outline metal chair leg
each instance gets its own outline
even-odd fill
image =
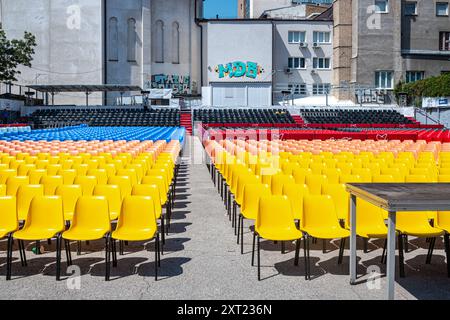
[[[251,266],[254,266],[254,261],[255,245],[256,231],[253,231],[253,236],[252,249],[252,253]]]
[[[299,258],[299,253],[301,240],[300,238],[296,240],[295,256],[294,261],[294,265],[297,266],[298,266]]]
[[[383,264],[387,263],[386,262],[385,255],[386,257],[386,255],[387,239],[384,240],[382,255],[381,260],[382,265]]]
[[[404,265],[403,240],[403,236],[404,235],[400,234],[398,236],[398,241],[399,259],[399,271],[400,277],[405,277]]]
[[[450,250],[449,235],[450,234],[446,233],[444,235],[444,241],[446,256],[447,268],[447,272],[449,278],[450,276],[450,262],[449,264],[450,258]]]
[[[262,280],[261,279],[260,272],[260,237],[261,236],[257,235],[257,257],[258,273],[258,281]]]
[[[7,249],[7,265],[6,280],[11,280],[12,266],[12,249],[13,239],[12,234],[11,232],[8,236]]]
[[[61,266],[61,234],[58,234],[56,237],[56,280],[58,281],[60,280]]]
[[[110,279],[110,252],[109,248],[110,244],[110,235],[107,235],[105,238],[105,281],[109,281]]]

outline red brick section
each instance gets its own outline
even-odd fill
[[[180,124],[181,126],[186,128],[186,131],[187,135],[192,135],[192,124],[191,113],[189,112],[185,113],[181,113],[180,116]]]

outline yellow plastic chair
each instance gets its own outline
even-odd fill
[[[153,200],[154,204],[154,208],[156,219],[161,219],[161,231],[164,235],[164,220],[162,214],[161,198],[160,191],[157,185],[153,184],[139,184],[141,185],[136,185],[133,187],[131,195],[136,196],[150,196]]]
[[[339,179],[339,183],[344,183],[342,184],[349,183],[359,183],[363,181],[359,175],[346,174],[342,174]]]
[[[108,164],[100,165],[99,164],[99,169],[104,169],[106,171],[107,175],[108,178],[112,176],[116,175],[116,169],[114,165],[115,164],[106,163]]]
[[[116,229],[112,234],[112,247],[115,248],[115,240],[124,241],[145,241],[155,238],[155,282],[157,279],[157,270],[160,265],[160,243],[155,214],[153,201],[151,197],[141,196],[127,196],[123,201],[121,213],[117,225]],[[117,265],[116,254],[114,250],[113,257],[113,261],[114,265]]]
[[[385,174],[383,175],[374,175],[372,178],[372,182],[375,183],[392,183],[396,182],[396,179],[391,175]]]
[[[46,167],[47,173],[50,177],[51,176],[57,175],[57,172],[60,170],[62,170],[62,165],[58,164],[50,164]]]
[[[126,176],[130,177],[130,180],[133,186],[137,184],[138,182],[137,174],[135,169],[118,169],[116,173],[117,176]]]
[[[380,170],[380,174],[383,175],[389,175],[393,177],[395,182],[396,182],[400,183],[406,181],[404,180],[404,176],[401,172],[400,169],[396,168],[383,168]]]
[[[239,216],[238,221],[238,230],[237,243],[241,245],[241,254],[243,254],[243,229],[244,219],[256,220],[258,212],[259,206],[259,198],[267,196],[271,196],[270,188],[264,184],[258,183],[256,184],[245,184],[243,192],[243,199]]]
[[[445,174],[447,175],[439,175],[438,178],[438,182],[443,183],[450,183],[450,174]]]
[[[6,182],[6,186],[7,190],[6,195],[12,196],[16,196],[17,190],[20,186],[26,185],[29,184],[29,177],[27,176],[12,176],[14,177],[9,177]]]
[[[23,185],[18,188],[17,193],[17,213],[19,221],[26,221],[30,205],[33,198],[37,196],[44,196],[44,189],[43,185]]]
[[[115,220],[119,217],[122,203],[121,198],[120,190],[119,186],[115,185],[109,185],[99,184],[94,187],[93,192],[93,196],[103,196],[107,199],[108,203],[109,212],[110,220]]]
[[[352,174],[360,176],[361,182],[365,183],[369,183],[372,182],[372,173],[370,169],[366,168],[353,168],[352,170]]]
[[[97,178],[94,176],[77,176],[74,180],[74,184],[80,185],[82,189],[82,192],[83,196],[88,196],[92,195],[94,189],[97,184]]]
[[[450,226],[450,212],[446,211],[448,212],[437,212],[437,215],[434,224],[435,227],[444,231],[444,243],[445,249],[444,251],[446,255],[447,269],[447,274],[449,278],[450,276],[450,244],[449,240]],[[433,247],[431,248],[434,248],[434,244],[433,242]],[[431,255],[432,253],[432,249],[430,254]]]
[[[408,183],[429,183],[433,182],[433,178],[429,176],[423,175],[408,175],[406,176],[405,177],[405,182]]]
[[[298,230],[295,224],[290,202],[286,196],[269,196],[267,197],[262,197],[259,202],[259,207],[255,225],[255,231],[253,236],[252,267],[254,263],[254,258],[255,236],[257,239],[257,254],[258,276],[258,280],[261,280],[260,269],[260,238],[275,241],[291,241],[296,240],[296,245],[294,265],[298,265],[298,261],[300,245],[300,241],[302,237],[302,232]]]
[[[309,191],[311,195],[321,195],[322,191],[322,186],[327,183],[328,183],[326,176],[322,175],[313,175],[315,174],[306,176],[305,183],[308,187]]]
[[[338,263],[339,265],[342,261],[345,243],[345,239],[350,236],[350,232],[347,230],[341,227],[338,221],[333,200],[330,196],[325,196],[311,195],[304,198],[304,206],[303,217],[300,221],[300,228],[305,234],[304,239],[305,239],[304,243],[306,254],[306,258],[307,262],[305,268],[307,270],[306,275],[307,279],[310,279],[309,242],[310,237],[327,240],[341,238],[339,252]]]
[[[97,179],[97,183],[101,185],[107,184],[108,177],[107,173],[105,169],[89,169],[87,172],[87,176],[95,176]]]
[[[59,175],[63,177],[63,182],[66,186],[67,185],[73,184],[75,179],[77,175],[77,171],[74,169],[62,169],[57,172],[57,175]]]
[[[29,171],[37,168],[36,167],[34,164],[23,164],[19,166],[17,170],[18,176],[28,176]]]
[[[309,194],[309,189],[305,184],[301,185],[297,184],[293,185],[292,184],[288,184],[283,186],[283,195],[287,196],[291,204],[291,209],[293,214],[294,220],[298,221],[302,218],[303,212],[303,198]]]
[[[17,231],[19,227],[17,216],[16,205],[16,201],[15,197],[7,196],[0,196],[0,206],[1,210],[0,219],[0,240],[6,237],[8,238],[7,245],[7,265],[6,280],[10,280],[11,274],[12,254],[11,255],[8,253],[12,252],[13,240],[13,232]],[[22,241],[19,241],[19,247],[22,266],[26,265],[23,258],[24,247]]]
[[[129,164],[124,168],[129,169],[134,169],[136,173],[137,181],[137,183],[140,183],[142,179],[145,174],[145,172],[144,168],[142,164],[132,163],[130,164]]]
[[[2,184],[0,186],[0,196],[6,196],[6,185]]]
[[[127,196],[131,195],[132,188],[131,179],[130,177],[126,176],[113,176],[109,178],[108,179],[108,184],[112,185],[116,185],[119,186],[122,200]]]
[[[339,183],[339,179],[341,174],[340,170],[335,168],[326,168],[322,170],[322,175],[325,175],[327,178],[328,183],[335,184]]]
[[[284,185],[293,184],[295,184],[295,180],[292,175],[277,174],[272,177],[271,182],[271,191],[273,195],[282,195]]]
[[[74,168],[77,172],[77,176],[86,176],[89,169],[89,165],[85,164],[74,164],[72,167],[73,170]]]
[[[81,186],[77,185],[62,185],[57,187],[55,194],[56,195],[61,197],[63,202],[63,206],[64,220],[67,221],[72,221],[75,210],[76,203],[78,199],[82,196],[82,190]]]
[[[105,197],[101,196],[83,196],[78,199],[70,228],[62,234],[63,238],[69,241],[90,241],[99,240],[105,237],[105,261],[106,265],[105,280],[108,281],[110,276],[110,244],[111,246],[110,235],[111,227],[110,222],[110,218],[108,210],[108,203]]]
[[[60,280],[61,266],[60,267],[61,257],[61,233],[64,229],[63,210],[62,199],[57,196],[35,196],[31,202],[28,217],[23,228],[13,233],[13,238],[18,240],[39,241],[45,239],[50,239],[56,237],[56,280]],[[12,254],[12,248],[9,249],[9,254]],[[66,247],[68,251],[67,243],[65,243]]]
[[[61,176],[42,176],[40,180],[40,185],[41,183],[44,187],[44,195],[54,195],[55,191],[57,187],[64,184],[63,177]]]
[[[34,170],[30,170],[28,174],[30,184],[39,184],[42,177],[47,175],[47,171],[44,169],[32,169]]]
[[[338,219],[344,221],[348,221],[349,211],[349,206],[350,196],[346,189],[345,184],[333,184],[324,184],[322,187],[322,194],[331,196],[334,203],[335,211]]]
[[[10,177],[18,176],[17,175],[17,171],[14,169],[2,169],[4,170],[0,170],[0,184],[6,184],[7,179]]]

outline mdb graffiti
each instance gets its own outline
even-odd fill
[[[256,79],[258,75],[259,75],[265,71],[261,66],[254,62],[249,62],[245,63],[240,61],[236,61],[223,65],[222,63],[215,68],[215,72],[219,74],[219,78],[223,78],[227,76],[230,78],[246,77]]]

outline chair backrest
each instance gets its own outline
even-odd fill
[[[136,196],[128,196],[124,198],[121,209],[121,213],[118,220],[117,227],[118,229],[123,228],[129,228],[132,230],[142,230],[149,231],[153,233],[157,231],[156,217],[154,209],[154,204],[152,198],[148,196]]]
[[[98,184],[94,187],[93,194],[95,196],[103,196],[107,199],[108,203],[109,211],[110,215],[117,215],[117,217],[120,213],[121,203],[121,195],[119,186],[115,185]]]
[[[119,186],[122,200],[125,196],[131,195],[132,188],[131,179],[130,177],[126,176],[113,176],[109,178],[108,179],[108,184],[117,185]]]
[[[306,176],[305,183],[308,187],[309,191],[311,195],[320,195],[322,191],[322,185],[326,183],[327,183],[327,179],[325,175],[312,174],[314,175],[310,175]]]
[[[137,174],[135,169],[118,169],[116,173],[117,176],[126,176],[130,177],[130,180],[133,186],[138,183],[138,181]]]
[[[75,211],[73,218],[72,223],[70,228],[79,228],[95,230],[98,232],[100,231],[105,233],[110,231],[110,218],[108,208],[108,202],[105,196],[83,196],[78,199],[76,204]]]
[[[140,183],[145,173],[144,168],[142,164],[134,163],[130,163],[132,164],[127,164],[126,169],[133,169],[136,171],[137,179],[138,183]]]
[[[16,201],[15,197],[11,196],[0,196],[0,206],[1,210],[0,219],[0,226],[2,233],[6,234],[17,230],[19,226],[18,223],[18,219],[16,207]]]
[[[62,185],[57,187],[55,194],[61,197],[63,202],[64,220],[68,221],[72,220],[77,200],[82,196],[82,189],[80,185]]]
[[[333,168],[326,168],[322,170],[322,175],[325,175],[327,178],[328,183],[332,183],[335,184],[339,183],[339,179],[341,174],[341,172],[339,169]]]
[[[376,226],[380,226],[381,228],[385,227],[384,220],[384,216],[387,216],[387,212],[384,210],[364,200],[357,198],[356,213],[356,217],[357,233],[359,228],[366,226],[368,226],[372,228]],[[346,225],[349,229],[350,225],[350,220],[349,222],[350,217],[348,216],[346,219]]]
[[[23,185],[18,188],[17,193],[17,212],[19,220],[26,220],[31,202],[34,197],[39,196],[44,196],[44,185]]]
[[[94,176],[77,176],[74,180],[74,184],[80,185],[82,189],[83,196],[88,196],[92,195],[94,188],[97,184],[97,178]]]
[[[361,182],[368,182],[366,183],[372,182],[372,171],[368,168],[353,168],[352,170],[352,174],[360,176],[361,180]]]
[[[372,181],[375,183],[391,183],[395,182],[395,178],[391,175],[385,174],[381,175],[375,175],[372,177]]]
[[[349,211],[349,206],[350,196],[346,189],[345,184],[324,184],[322,188],[322,194],[331,196],[334,203],[335,210],[338,219],[344,220],[348,219]]]
[[[243,191],[243,199],[241,209],[242,213],[246,219],[256,219],[259,207],[259,199],[262,197],[269,196],[271,195],[270,188],[264,184],[258,183],[256,184],[245,184]]]
[[[284,185],[291,184],[295,184],[295,180],[292,175],[278,174],[272,177],[271,182],[271,191],[273,195],[282,195],[283,187]]]
[[[47,175],[47,170],[43,169],[33,169],[29,171],[28,175],[30,184],[38,184],[40,183],[40,179],[44,176]]]
[[[258,213],[255,225],[256,229],[258,233],[265,229],[283,229],[296,228],[291,208],[290,202],[286,196],[268,196],[264,197],[261,197],[259,201],[259,206]]]
[[[16,196],[17,190],[20,186],[21,186],[29,184],[29,177],[27,176],[12,176],[8,178],[6,182],[7,192],[6,194],[10,196]]]
[[[54,195],[56,189],[59,185],[63,185],[64,184],[63,177],[61,176],[42,176],[40,180],[40,185],[41,183],[44,187],[44,194],[47,195]]]
[[[27,218],[23,230],[30,228],[37,229],[53,230],[55,234],[64,230],[63,204],[61,197],[57,196],[35,196],[32,200],[30,206]]]
[[[405,176],[405,182],[408,183],[428,183],[433,181],[433,178],[425,175],[409,175]]]
[[[87,176],[95,176],[97,179],[97,183],[102,185],[107,184],[108,177],[107,173],[105,169],[89,169],[87,172]]]
[[[161,201],[161,197],[160,195],[162,191],[160,190],[156,184],[142,184],[138,185],[134,185],[132,191],[131,195],[142,196],[150,196],[153,200],[155,208],[155,213],[157,218],[161,217],[162,212]]]
[[[342,174],[339,179],[339,183],[354,183],[363,182],[360,180],[362,180],[360,176],[358,175],[346,174]]]
[[[243,198],[243,194],[245,185],[250,184],[256,184],[260,183],[259,178],[260,177],[253,175],[255,174],[245,174],[238,177],[236,192],[235,197],[236,202],[240,205],[242,204]]]
[[[287,196],[290,202],[293,215],[296,220],[300,220],[302,216],[303,212],[303,198],[308,195],[309,195],[309,191],[308,187],[304,184],[299,184],[291,185],[293,184],[288,184],[283,186],[283,195]]]
[[[304,197],[303,218],[300,220],[301,228],[330,227],[340,227],[336,213],[334,203],[332,197],[328,195],[312,195]]]
[[[59,175],[63,177],[64,184],[69,185],[69,184],[73,184],[74,180],[75,179],[77,175],[77,171],[74,169],[62,169],[57,172],[57,175]]]
[[[164,185],[165,190],[168,190],[170,183],[169,177],[166,170],[164,169],[157,169],[151,168],[153,169],[148,170],[146,176],[160,176],[164,178]],[[143,181],[143,177],[142,180],[140,181]]]

